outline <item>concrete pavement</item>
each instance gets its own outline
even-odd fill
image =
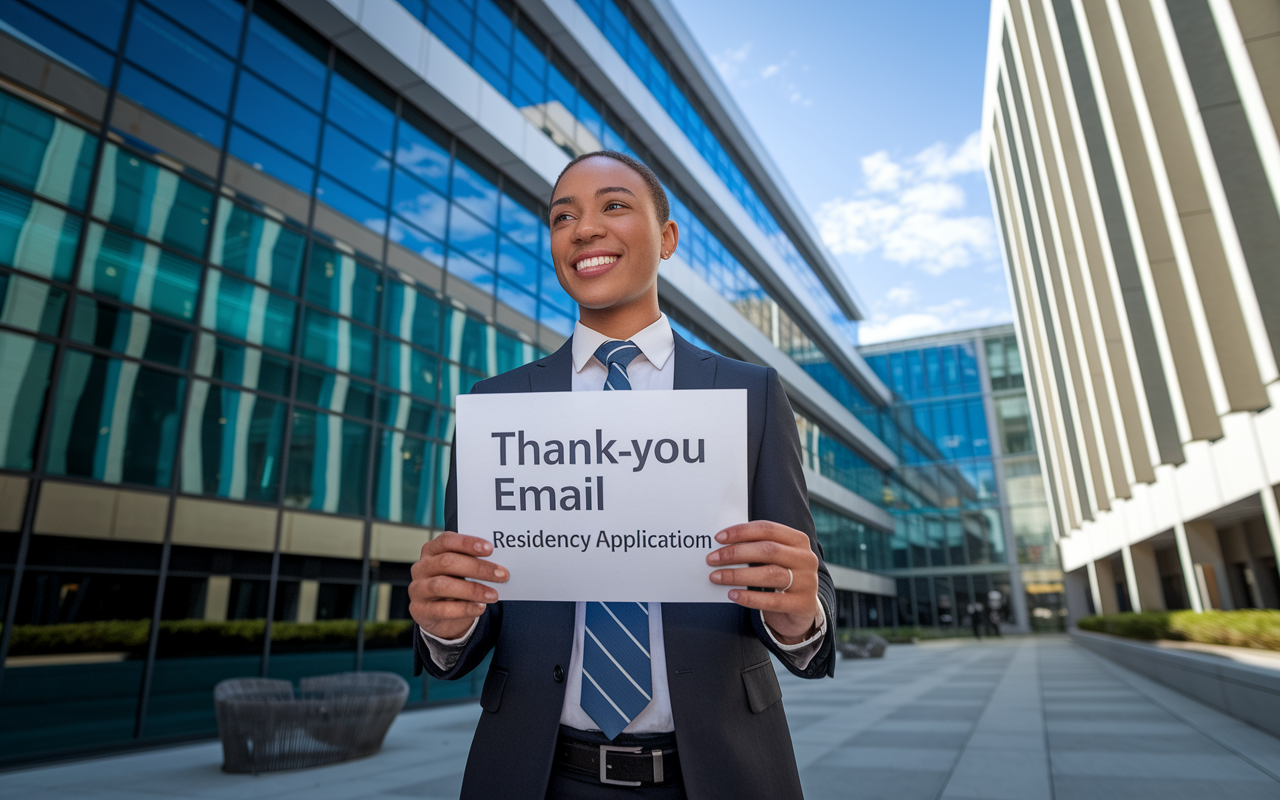
[[[807,798],[1024,800],[1230,798],[1280,798],[1280,740],[1095,656],[1058,636],[976,642],[969,640],[891,647],[884,660],[843,662],[834,681],[800,681],[778,669]],[[471,704],[401,714],[380,754],[369,759],[303,771],[255,776],[223,775],[219,744],[206,743],[0,774],[0,797],[105,799],[150,797],[339,800],[350,798],[455,798],[479,708]]]

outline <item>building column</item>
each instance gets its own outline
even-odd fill
[[[1190,555],[1194,566],[1195,580],[1200,591],[1204,610],[1218,609],[1231,611],[1234,607],[1219,539],[1213,522],[1208,519],[1184,523]]]
[[[298,608],[296,621],[300,623],[310,623],[315,622],[318,603],[318,594],[319,582],[315,580],[302,580],[299,585]]]
[[[221,622],[226,622],[232,580],[230,576],[220,575],[210,575],[206,581],[204,611],[204,621]]]
[[[1161,611],[1166,610],[1159,566],[1153,545],[1145,543],[1131,544],[1127,549],[1127,567],[1131,569],[1131,596],[1138,598],[1135,607],[1145,611]]]
[[[1110,557],[1094,560],[1094,570],[1098,587],[1098,595],[1096,599],[1100,599],[1099,613],[1108,614],[1120,613],[1114,570]]]
[[[1090,595],[1092,601],[1095,614],[1101,614],[1105,613],[1103,609],[1102,600],[1096,566],[1096,562],[1091,559],[1086,563],[1087,573],[1089,581]]]
[[[1277,499],[1276,487],[1266,486],[1260,492],[1263,510],[1263,515],[1269,534],[1274,554],[1280,559],[1280,503]],[[1279,591],[1280,587],[1276,587]]]
[[[1179,560],[1184,581],[1187,597],[1193,611],[1199,613],[1205,610],[1190,551],[1186,527],[1182,522],[1177,522],[1174,528]]]
[[[1122,559],[1125,576],[1125,582],[1131,609],[1135,612],[1141,612],[1148,609],[1143,603],[1139,592],[1134,563],[1131,551],[1131,546],[1126,545],[1121,548]]]
[[[1081,618],[1088,615],[1088,606],[1091,589],[1089,571],[1086,569],[1080,568],[1073,571],[1064,573],[1064,584],[1068,613],[1068,625],[1074,625]]]

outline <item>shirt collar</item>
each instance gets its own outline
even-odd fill
[[[659,371],[663,370],[674,351],[674,336],[668,319],[665,314],[660,314],[659,319],[630,338],[650,363]],[[574,372],[581,372],[591,360],[599,346],[612,339],[586,326],[579,321],[575,326],[573,336],[572,353]]]

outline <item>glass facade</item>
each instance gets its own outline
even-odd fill
[[[965,626],[966,609],[975,599],[985,604],[989,591],[1001,591],[1003,619],[1012,620],[1011,584],[1005,564],[1019,568],[1031,624],[1034,629],[1059,630],[1062,626],[1063,592],[1061,571],[1036,450],[1016,337],[1000,328],[936,338],[926,346],[903,342],[863,348],[867,362],[898,397],[897,412],[918,435],[902,449],[908,463],[900,470],[907,480],[923,489],[893,506],[897,527],[892,541],[894,574],[900,575],[898,600],[901,620],[913,625]],[[1007,528],[1018,552],[1007,553]],[[921,572],[932,577],[907,577]]]

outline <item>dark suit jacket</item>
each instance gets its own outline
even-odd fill
[[[802,793],[777,679],[768,653],[775,647],[758,612],[727,604],[663,604],[662,616],[671,703],[685,787],[690,798],[796,798]],[[432,661],[415,627],[415,669],[444,680],[462,677],[494,651],[481,699],[482,713],[467,761],[462,797],[543,800],[550,773],[566,684],[555,679],[570,663],[575,611],[573,602],[499,602],[489,606],[452,670],[440,671]],[[750,518],[776,521],[808,533],[814,552],[821,558],[801,467],[801,452],[794,415],[775,371],[711,354],[675,335],[674,389],[747,389]],[[571,340],[552,355],[475,385],[476,393],[572,391]],[[834,588],[825,564],[821,564],[819,595],[828,619],[828,634],[805,671],[787,668],[804,679],[833,674]],[[445,505],[446,529],[457,530],[455,470],[451,467]]]

